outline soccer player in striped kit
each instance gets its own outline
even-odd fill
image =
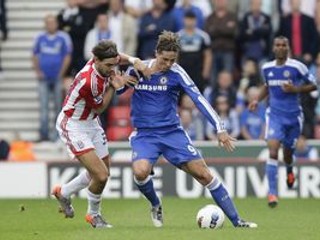
[[[56,127],[63,142],[66,143],[69,155],[77,158],[86,170],[71,181],[66,184],[54,188],[52,193],[60,203],[61,209],[67,218],[72,218],[74,215],[74,210],[69,196],[87,187],[88,201],[88,209],[86,217],[86,221],[96,228],[113,227],[102,217],[100,207],[101,203],[102,193],[109,176],[110,157],[105,133],[100,124],[97,116],[106,109],[110,102],[116,89],[120,88],[125,84],[137,84],[134,78],[122,76],[115,73],[114,68],[118,65],[120,61],[126,61],[131,60],[137,70],[143,71],[145,65],[138,59],[130,57],[124,54],[119,54],[115,43],[106,40],[98,43],[92,50],[93,57],[76,76],[74,81],[69,90],[64,102],[63,107],[57,119]]]

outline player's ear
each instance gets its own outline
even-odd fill
[[[99,60],[95,55],[93,58],[94,62],[98,62]]]

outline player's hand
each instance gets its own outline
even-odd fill
[[[258,105],[258,101],[256,100],[254,100],[250,102],[248,106],[249,111],[255,111]]]
[[[117,90],[125,86],[131,87],[137,84],[138,84],[139,81],[134,77],[130,76],[126,76],[122,74],[124,73],[117,72],[119,73],[112,74],[110,78],[110,83],[112,87],[116,90]]]
[[[139,81],[137,78],[130,76],[123,76],[125,81],[125,85],[129,87],[131,87],[136,85],[140,82]]]
[[[109,80],[110,85],[116,90],[117,90],[125,86],[126,82],[126,79],[121,75],[122,74],[118,72],[118,73],[113,72],[110,77]]]
[[[44,75],[42,71],[38,70],[40,71],[36,71],[36,75],[38,80],[40,81],[44,79]]]
[[[136,59],[133,65],[136,70],[141,72],[142,73],[144,77],[149,78],[151,75],[151,69],[147,67],[148,66],[144,64],[140,59]]]
[[[281,87],[284,92],[289,93],[295,93],[297,92],[297,88],[292,84],[292,81],[288,81],[290,82],[285,82],[284,85],[283,83]]]
[[[232,137],[225,131],[217,133],[218,142],[220,147],[224,147],[228,152],[234,152],[232,151],[236,148],[235,147],[233,142],[237,141],[236,139]]]

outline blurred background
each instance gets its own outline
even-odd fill
[[[259,86],[263,84],[259,68],[265,62],[273,58],[271,44],[274,36],[283,35],[290,39],[291,56],[304,62],[319,81],[320,71],[319,37],[320,29],[320,0],[301,1],[297,0],[125,0],[0,0],[0,27],[1,31],[0,58],[0,159],[13,162],[62,161],[68,159],[65,147],[59,140],[55,129],[54,122],[67,90],[75,75],[91,56],[91,49],[100,39],[110,39],[116,42],[119,51],[146,59],[154,57],[154,49],[158,35],[164,30],[176,31],[181,39],[182,50],[178,62],[189,74],[206,98],[221,116],[229,133],[240,141],[236,144],[241,150],[232,155],[226,155],[220,152],[212,141],[216,139],[213,127],[205,121],[188,96],[181,94],[179,112],[183,126],[202,151],[207,159],[221,158],[258,159],[264,160],[267,154],[263,140],[265,123],[264,118],[266,103],[261,103],[256,113],[249,112],[246,107],[249,100],[257,96]],[[132,130],[130,119],[130,91],[120,97],[115,97],[111,105],[101,116],[101,121],[107,134],[114,161],[130,161],[131,152],[128,147],[127,139]],[[297,158],[309,161],[318,161],[320,130],[320,104],[317,91],[301,96],[305,117],[303,133],[298,143]],[[60,38],[53,46],[46,46],[47,39]]]

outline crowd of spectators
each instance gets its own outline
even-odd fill
[[[181,53],[178,61],[191,77],[200,90],[224,120],[227,129],[233,137],[240,139],[262,139],[264,130],[264,112],[267,104],[261,104],[258,111],[253,113],[246,110],[246,103],[257,95],[258,89],[263,83],[259,69],[262,63],[272,58],[272,40],[274,36],[281,35],[286,36],[290,42],[292,56],[304,62],[315,75],[319,79],[320,67],[319,40],[320,26],[320,0],[301,1],[297,0],[140,0],[67,0],[67,7],[61,10],[56,18],[46,15],[46,30],[36,38],[34,48],[34,64],[41,86],[40,93],[42,106],[47,106],[48,92],[55,91],[55,83],[60,83],[65,79],[71,79],[84,65],[91,56],[89,51],[100,39],[110,39],[116,42],[119,51],[146,59],[154,57],[154,50],[158,35],[164,30],[176,31],[181,40]],[[191,103],[182,96],[180,113],[182,124],[194,140],[215,139],[214,129],[208,123],[204,122],[201,116]],[[306,138],[315,138],[314,130],[320,121],[320,105],[317,92],[301,96],[306,121],[303,132]],[[41,139],[53,139],[57,136],[48,134],[46,123],[47,116],[42,116]],[[115,99],[113,107],[129,104],[129,97],[126,101]],[[53,77],[46,75],[43,65],[47,65],[50,73],[57,67]],[[47,48],[41,48],[41,41],[50,42]],[[50,46],[53,38],[57,43]],[[54,30],[50,29],[50,24],[55,25]],[[106,129],[111,126],[106,120]],[[111,117],[103,115],[104,120]],[[52,58],[45,57],[48,53]],[[42,114],[49,114],[42,110]],[[57,23],[48,23],[49,20]]]

